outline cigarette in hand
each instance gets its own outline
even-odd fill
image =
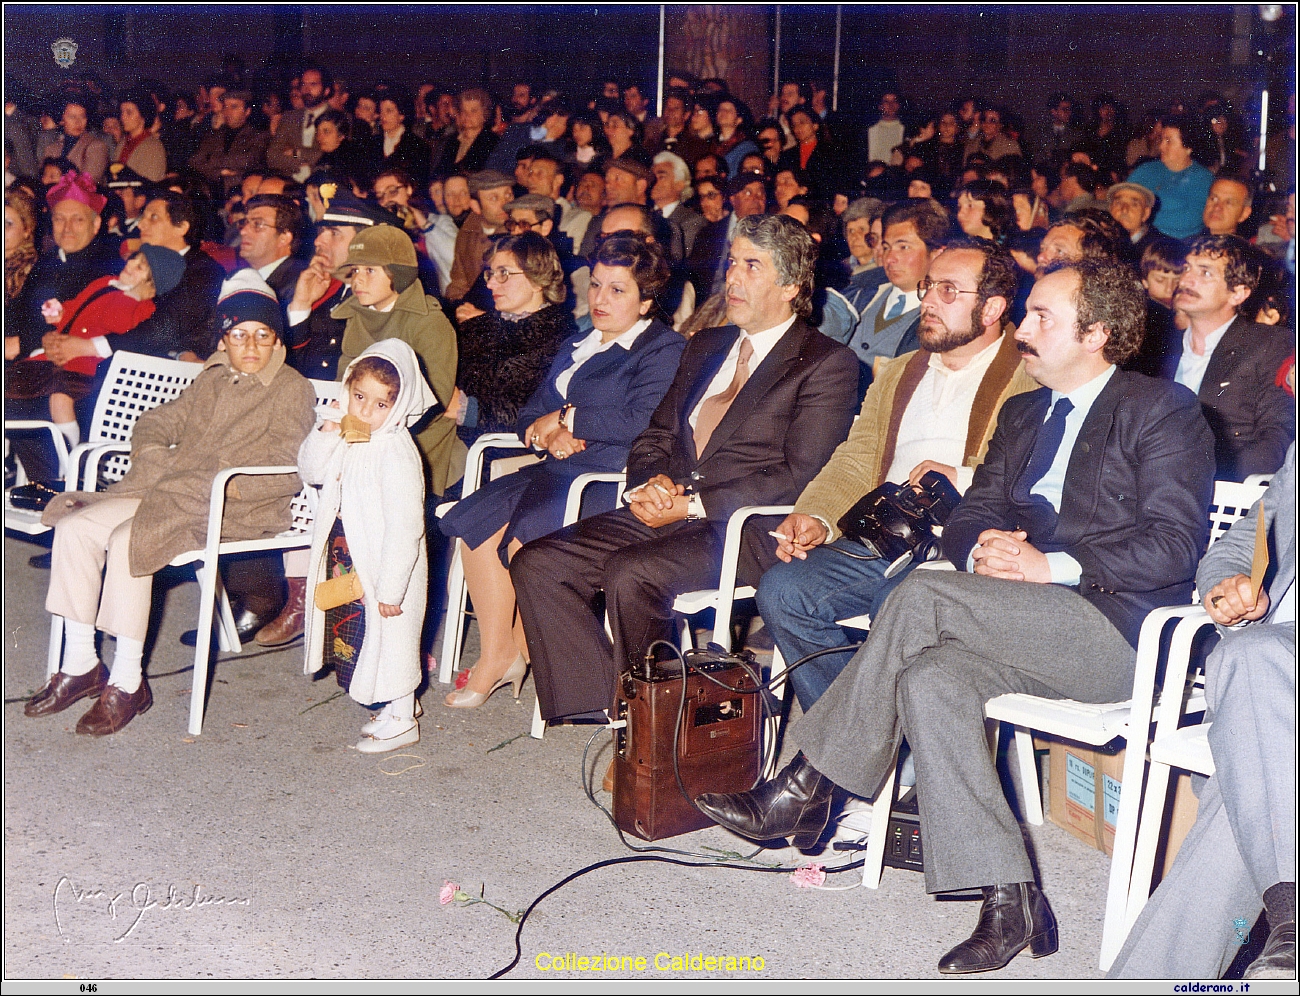
[[[777,531],[768,531],[768,535],[781,541],[794,542],[792,538],[785,535]]]

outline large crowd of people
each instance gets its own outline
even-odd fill
[[[446,707],[472,710],[531,673],[546,721],[607,721],[619,673],[674,633],[674,597],[717,585],[727,518],[744,505],[791,505],[795,511],[748,524],[738,572],[786,661],[851,642],[837,620],[870,613],[872,632],[860,650],[820,656],[791,675],[804,714],[792,733],[803,749],[778,777],[747,794],[702,796],[699,805],[738,835],[814,847],[843,793],[873,798],[905,739],[915,766],[929,892],[984,890],[978,927],[938,963],[943,973],[979,973],[1056,951],[1058,930],[984,741],[984,702],[1007,691],[1108,703],[1129,697],[1140,623],[1151,609],[1190,602],[1196,583],[1227,638],[1209,663],[1217,767],[1265,782],[1258,796],[1220,775],[1186,850],[1115,964],[1117,974],[1218,974],[1231,962],[1231,917],[1195,936],[1178,931],[1189,891],[1219,879],[1238,916],[1265,909],[1272,934],[1254,977],[1294,971],[1294,483],[1295,98],[1261,173],[1237,112],[1219,93],[1156,101],[1136,128],[1115,96],[1050,95],[1037,123],[969,94],[927,110],[885,91],[870,122],[831,110],[823,83],[787,81],[758,114],[719,80],[670,73],[658,117],[642,84],[609,78],[593,95],[514,84],[505,100],[480,87],[365,85],[307,63],[283,87],[254,87],[236,59],[192,92],[145,79],[115,95],[96,78],[75,79],[41,100],[5,86],[6,417],[49,420],[72,446],[84,437],[114,352],[127,351],[203,364],[191,387],[135,424],[129,474],[103,492],[65,489],[48,432],[9,431],[10,498],[54,526],[46,609],[65,620],[62,664],[24,709],[37,718],[94,698],[76,732],[113,735],[152,705],[144,658],[153,575],[177,553],[203,545],[211,483],[224,467],[297,464],[300,474],[234,478],[221,531],[232,540],[272,536],[289,526],[289,500],[304,484],[321,487],[311,549],[222,564],[240,638],[281,647],[304,636],[306,673],[327,669],[365,711],[357,750],[381,754],[419,741],[420,689],[455,547],[478,619],[481,655],[445,697]],[[914,571],[845,535],[844,514],[881,484],[923,486],[936,475],[962,498],[941,536],[953,572]],[[1265,591],[1249,586],[1249,548],[1222,542],[1202,566],[1213,482],[1278,475],[1260,507],[1276,546]],[[528,458],[460,501],[468,444],[494,431],[516,434]],[[585,501],[578,523],[563,525],[569,484],[581,473],[626,471],[627,492]],[[306,378],[341,382],[339,411],[319,413]],[[1256,773],[1236,729],[1266,741]],[[97,630],[117,639],[111,671],[97,656]],[[1270,661],[1266,683],[1239,678],[1258,655]],[[1216,847],[1235,847],[1241,861],[1215,864]]]

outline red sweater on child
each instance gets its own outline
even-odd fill
[[[123,291],[108,286],[117,277],[105,275],[92,282],[72,300],[64,303],[61,318],[52,329],[81,338],[90,338],[127,332],[152,315],[155,309],[153,300],[138,301]],[[79,356],[65,364],[64,369],[90,376],[94,375],[101,358],[94,356]],[[32,358],[45,359],[42,352]]]

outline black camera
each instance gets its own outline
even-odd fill
[[[940,554],[939,537],[934,530],[940,530],[962,498],[945,475],[930,470],[923,476],[918,485],[885,483],[859,500],[838,522],[838,528],[846,538],[860,541],[873,555],[890,561],[884,577],[893,577],[910,563],[936,560]]]

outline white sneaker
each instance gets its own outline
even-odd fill
[[[397,720],[391,717],[386,717],[382,724],[371,733],[363,736],[356,746],[357,752],[369,754],[389,752],[417,743],[420,738],[418,721],[412,719],[407,721]]]

